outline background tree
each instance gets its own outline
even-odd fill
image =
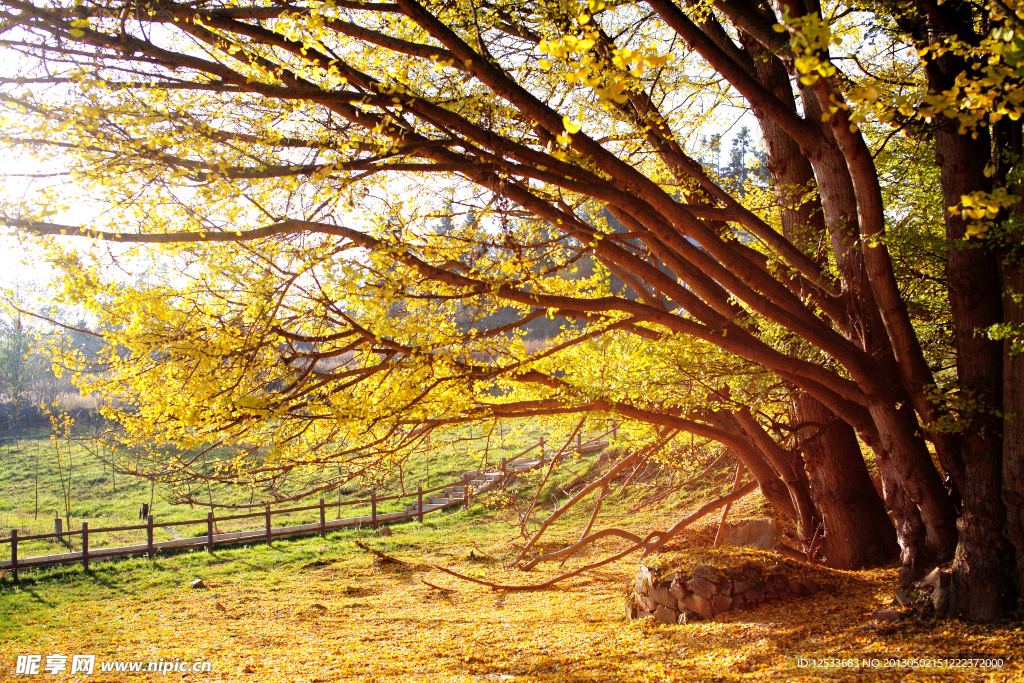
[[[402,459],[431,432],[471,421],[572,414],[617,415],[653,435],[679,430],[729,446],[805,539],[824,527],[828,561],[838,567],[880,563],[899,550],[904,583],[955,556],[953,615],[994,620],[1011,611],[1024,568],[1004,562],[1011,547],[1024,559],[1020,441],[1016,361],[998,336],[1020,321],[1017,299],[1000,306],[1004,283],[1017,293],[1017,230],[1007,214],[1016,204],[1023,32],[1013,3],[822,5],[815,0],[634,2],[369,3],[337,0],[274,3],[39,3],[5,0],[0,15],[12,54],[2,93],[10,142],[72,170],[74,186],[49,187],[6,209],[7,224],[40,237],[68,234],[160,248],[79,254],[51,239],[51,259],[64,270],[63,296],[100,319],[108,337],[107,373],[84,384],[106,395],[128,438],[158,438],[190,448],[229,442],[240,450],[222,476],[242,478],[343,463],[342,477]],[[744,192],[715,181],[687,151],[687,144],[724,104],[749,108],[758,120],[772,187]],[[940,335],[900,258],[935,254],[932,226],[906,215],[914,200],[942,214],[950,336]],[[163,281],[126,286],[108,268],[137,269],[149,259],[180,273]],[[474,208],[474,219],[439,235],[436,210],[455,193]],[[523,343],[526,325],[543,317],[561,318],[560,333],[538,350]],[[932,455],[965,495],[958,521]],[[938,168],[891,184],[891,166],[908,162]],[[889,160],[901,132],[915,143],[915,153]],[[885,504],[874,492],[861,443],[881,478]],[[74,204],[98,207],[88,220],[72,221]],[[511,307],[519,316],[497,325],[493,315]],[[272,444],[256,459],[254,443]]]

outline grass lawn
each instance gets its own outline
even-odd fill
[[[866,572],[840,572],[809,566],[805,570],[825,587],[816,597],[673,627],[649,620],[626,622],[623,603],[639,559],[632,556],[539,592],[498,591],[457,580],[432,568],[445,565],[469,575],[512,584],[535,583],[557,571],[553,566],[526,574],[503,567],[513,551],[514,530],[506,522],[500,496],[485,505],[428,516],[424,523],[397,524],[388,538],[355,531],[274,543],[158,557],[95,563],[87,574],[78,566],[25,572],[17,585],[7,576],[0,583],[0,680],[74,680],[70,675],[15,676],[15,656],[21,654],[95,654],[98,661],[202,660],[211,662],[210,673],[98,673],[84,679],[90,681],[667,681],[799,680],[874,681],[1011,681],[1024,679],[1024,632],[1020,626],[972,626],[955,622],[907,621],[864,629],[871,611],[887,605],[896,579],[896,567]],[[1004,657],[1003,669],[949,671],[872,668],[799,669],[797,659],[967,657]],[[629,501],[615,501],[599,523],[640,530],[667,526],[674,517],[629,513]],[[681,559],[710,542],[718,516],[712,515],[687,532],[676,551]],[[541,543],[546,551],[577,536],[588,511],[580,510]],[[358,538],[408,564],[382,567],[353,543]],[[761,513],[756,492],[733,507],[737,517]],[[669,513],[681,515],[707,497],[707,492],[673,502]],[[611,540],[579,558],[586,562],[620,545]],[[194,578],[203,578],[205,590],[189,587]]]
[[[55,532],[54,513],[61,517],[64,530],[77,530],[87,521],[91,529],[142,524],[137,515],[141,505],[153,501],[152,512],[156,522],[205,519],[208,508],[171,503],[168,488],[137,477],[117,473],[104,461],[112,458],[110,450],[87,440],[59,440],[64,460],[58,462],[57,446],[47,436],[7,438],[0,441],[0,536],[7,537],[15,527],[21,536]],[[405,491],[414,495],[418,484],[428,488],[454,482],[464,472],[479,467],[482,439],[478,428],[476,433],[455,433],[456,438],[473,436],[448,443],[434,443],[430,459],[416,457],[383,477],[377,495],[386,496]],[[514,434],[491,435],[488,462],[493,465],[504,457],[511,458],[546,434],[538,430],[519,431]],[[208,492],[205,484],[197,484],[196,497],[205,502],[209,498],[219,504],[245,505],[250,499],[248,490],[225,484],[213,484]],[[145,530],[91,534],[90,546],[94,548],[145,543]],[[327,504],[369,498],[369,485],[355,481],[344,484],[340,490],[323,493]],[[53,540],[45,539],[19,543],[19,556],[24,557],[66,552],[69,548]],[[207,533],[205,524],[155,529],[154,540],[158,542]],[[318,521],[317,510],[273,516],[274,527]],[[329,508],[328,519],[370,515],[370,505]],[[218,533],[261,527],[261,519],[219,522]],[[383,501],[377,506],[380,514],[398,511],[415,500],[412,496],[403,500]],[[275,507],[297,507],[317,504],[317,495]],[[117,454],[118,468],[131,467],[133,458],[129,451]],[[69,542],[71,550],[80,550],[80,538],[72,535]],[[217,515],[244,514],[249,509],[231,511],[217,510]],[[0,545],[0,553],[9,552],[9,546]],[[283,494],[294,493],[285,485]]]

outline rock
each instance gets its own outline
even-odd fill
[[[785,591],[789,589],[789,583],[783,575],[779,574],[770,574],[765,578],[766,591],[779,592]]]
[[[723,578],[714,567],[704,564],[696,566],[693,571],[693,576],[716,584],[723,582]]]
[[[197,579],[190,583],[191,588],[196,589],[202,589],[207,587],[202,579]]]
[[[732,599],[721,595],[716,595],[711,601],[715,611],[721,613],[729,610],[732,606]]]
[[[695,593],[686,596],[683,603],[683,607],[690,610],[703,618],[711,618],[715,613],[713,606],[710,601]]]
[[[251,674],[255,672],[255,670],[251,665],[247,664],[242,668],[241,672],[244,673]]]
[[[771,519],[765,518],[747,522],[730,529],[727,533],[725,540],[732,545],[739,546],[750,546],[764,550],[771,550],[781,538],[782,534],[776,522]]]
[[[717,590],[715,585],[705,579],[696,576],[695,578],[690,580],[687,585],[689,590],[706,600],[710,600]]]
[[[374,532],[374,535],[384,537],[392,536],[394,532],[388,527],[386,526],[381,528]]]
[[[916,583],[917,588],[921,588],[929,586],[938,587],[939,578],[942,573],[940,567],[936,567],[927,575],[921,580]]]
[[[929,586],[933,588],[931,596],[931,600],[935,610],[935,616],[939,618],[943,618],[948,610],[949,602],[949,591],[951,584],[951,574],[937,567],[916,585],[922,588]]]
[[[677,605],[677,598],[671,593],[668,585],[659,584],[652,589],[650,596],[654,601],[656,603],[665,606],[674,610]]]
[[[856,630],[864,632],[874,630],[874,626],[872,625],[862,625]]]
[[[641,566],[637,575],[635,589],[637,594],[645,595],[649,593],[652,582],[652,575],[650,569],[645,566]]]
[[[674,624],[678,623],[679,613],[663,605],[659,605],[654,613],[655,618],[667,624]]]
[[[764,574],[764,567],[762,563],[755,561],[747,561],[742,565],[743,573],[748,579],[757,582]]]
[[[908,594],[898,589],[894,589],[894,600],[896,604],[902,607],[907,607],[912,604],[912,600]]]
[[[218,611],[225,612],[227,611],[224,605],[218,601],[216,602],[215,603],[215,607]]]
[[[753,608],[766,601],[789,601],[805,595],[813,595],[822,589],[816,581],[808,578],[788,580],[781,565],[766,567],[763,563],[746,561],[741,567],[731,567],[721,570],[705,564],[695,566],[691,575],[681,570],[665,572],[659,582],[657,572],[641,565],[636,580],[636,589],[628,595],[626,607],[626,618],[630,620],[653,615],[663,623],[686,623],[687,619],[710,618],[727,611]],[[944,580],[938,574],[935,579],[941,585]]]
[[[900,621],[901,617],[899,613],[893,610],[876,610],[870,614],[872,619],[889,622],[896,622]]]

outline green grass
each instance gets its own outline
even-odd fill
[[[140,505],[153,501],[151,512],[158,522],[206,519],[206,507],[170,503],[171,494],[166,487],[135,476],[117,473],[106,463],[112,459],[110,451],[92,441],[73,439],[55,444],[51,439],[38,436],[0,441],[0,535],[7,537],[15,527],[21,536],[54,533],[54,515],[61,517],[63,530],[80,530],[82,522],[88,522],[91,529],[142,524],[137,515]],[[463,473],[484,465],[496,466],[504,458],[513,458],[547,434],[542,429],[531,426],[514,431],[491,432],[486,460],[481,453],[485,435],[465,429],[442,441],[435,440],[429,449],[430,457],[412,457],[376,490],[380,498],[404,491],[411,496],[401,500],[379,502],[378,514],[400,511],[404,505],[413,503],[417,485],[429,488],[457,481]],[[558,488],[589,468],[599,455],[565,456],[564,464],[548,482],[539,502],[545,506],[565,497]],[[246,505],[250,500],[249,490],[227,484],[212,484],[208,493],[202,481],[197,483],[197,496],[205,500],[209,496],[218,504]],[[62,543],[51,539],[19,542],[19,556],[23,558],[80,549],[80,538],[74,535]],[[142,543],[146,540],[143,529],[117,532],[90,533],[90,546],[95,548]],[[323,492],[327,504],[368,498],[368,484],[354,480],[333,491]],[[207,525],[202,524],[155,529],[154,538],[157,542],[205,534]],[[274,527],[318,521],[318,512],[314,510],[273,516]],[[328,519],[370,515],[369,504],[328,508]],[[262,527],[262,517],[217,523],[217,531],[225,532]],[[288,507],[316,505],[318,494],[283,506]],[[120,468],[131,462],[132,454],[121,453],[116,457]],[[538,472],[523,477],[524,482],[537,481]],[[517,498],[524,498],[526,487],[516,487]],[[65,510],[64,492],[69,490],[69,510]],[[215,511],[219,515],[246,513],[242,511]],[[9,553],[9,545],[0,545],[0,552]],[[58,445],[64,458],[58,463]]]
[[[71,529],[78,530],[86,520],[92,530],[102,527],[139,524],[137,508],[154,497],[153,515],[158,522],[206,518],[206,508],[170,504],[165,487],[129,475],[117,474],[100,458],[95,446],[73,443],[60,446],[71,451]],[[29,438],[0,443],[0,534],[7,536],[16,527],[21,535],[52,533],[54,510],[64,516],[61,480],[54,444],[48,439]],[[479,431],[474,439],[432,444],[429,458],[415,457],[403,464],[401,479],[394,477],[377,494],[382,497],[399,491],[404,482],[405,490],[414,494],[417,482],[426,488],[458,480],[462,473],[483,465],[479,448],[481,441]],[[544,517],[580,488],[581,481],[594,479],[605,467],[601,451],[586,454],[566,453],[544,483],[531,517]],[[95,573],[83,573],[78,564],[21,573],[26,581],[62,585],[70,577],[81,575],[83,585],[92,585],[111,572],[134,571],[151,565],[139,559],[96,563]],[[511,511],[533,499],[547,467],[519,474],[508,488],[490,494],[484,504],[494,510],[506,510],[509,534],[513,533],[516,517]],[[512,458],[546,434],[533,426],[510,434],[492,434],[487,460],[488,464],[498,464],[503,457]],[[671,496],[660,509],[678,507],[694,496],[699,498],[714,494],[730,481],[725,465],[721,473],[695,489]],[[74,536],[67,545],[50,540],[19,542],[19,558],[80,550],[80,537]],[[144,530],[90,534],[90,548],[145,543]],[[601,514],[609,518],[628,516],[635,501],[651,490],[638,485],[633,491],[606,504]],[[247,503],[248,491],[228,485],[214,485],[210,491],[216,503]],[[206,534],[205,522],[196,525],[155,530],[155,541]],[[224,558],[271,553],[278,560],[281,552],[258,544],[250,549],[218,549],[213,557]],[[204,552],[197,552],[175,557],[176,573],[187,572],[194,562],[204,566],[213,560]],[[273,516],[274,526],[318,521],[318,511]],[[463,519],[450,511],[426,517],[421,528],[425,532]],[[369,505],[355,505],[328,510],[328,519],[369,515]],[[262,516],[251,520],[219,522],[218,532],[262,528]],[[341,500],[354,500],[365,494],[366,486],[356,481],[347,484]],[[378,504],[378,514],[396,511],[416,500],[412,497]],[[164,557],[153,564],[153,576],[139,582],[143,587],[154,581],[159,586],[162,566],[171,561]],[[283,547],[299,549],[323,545],[317,538],[287,542]],[[286,506],[315,505],[317,495]],[[358,531],[334,533],[335,539],[345,539]],[[479,513],[476,505],[471,513],[458,512],[469,520]],[[331,491],[325,497],[328,503],[338,500]],[[2,544],[0,552],[7,556],[11,546]],[[563,442],[549,443],[549,454]],[[278,569],[287,573],[290,566],[287,562]],[[39,516],[35,515],[37,485]],[[582,509],[573,514],[590,514]],[[468,431],[455,437],[470,436]]]

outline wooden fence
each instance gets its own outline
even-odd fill
[[[500,467],[468,472],[455,482],[428,489],[418,486],[416,492],[380,497],[373,491],[368,499],[328,503],[321,497],[316,505],[274,509],[269,504],[260,512],[217,517],[211,509],[206,518],[156,523],[152,514],[148,516],[145,524],[90,529],[87,522],[83,522],[80,530],[61,531],[58,517],[56,533],[20,536],[14,528],[9,538],[0,538],[0,544],[11,544],[10,561],[0,561],[0,569],[10,570],[16,580],[20,569],[79,562],[88,570],[90,561],[145,554],[151,559],[157,551],[204,547],[211,552],[215,546],[265,540],[268,545],[276,538],[319,533],[325,537],[327,531],[346,527],[377,526],[415,518],[422,522],[424,514],[461,504],[469,509],[472,493],[484,493],[505,479],[508,474],[531,469],[550,461],[556,454],[547,455],[543,439],[511,459],[503,458]],[[17,555],[20,542],[51,539],[63,541],[75,536],[81,537],[81,551],[21,558]],[[145,530],[147,539],[144,544],[90,549],[90,535],[101,533]],[[205,535],[154,542],[154,529],[203,524],[207,527]],[[274,528],[272,524],[273,515],[319,510],[319,522]],[[265,522],[260,528],[228,533],[215,533],[216,522],[262,518]],[[331,520],[327,520],[327,510],[341,507],[370,505],[370,515]],[[579,435],[574,450],[581,453],[599,450],[610,443],[599,438],[617,432],[614,428],[594,439],[584,443]],[[409,498],[416,500],[401,512],[377,513],[378,503]],[[541,457],[527,458],[522,457],[539,448]]]

